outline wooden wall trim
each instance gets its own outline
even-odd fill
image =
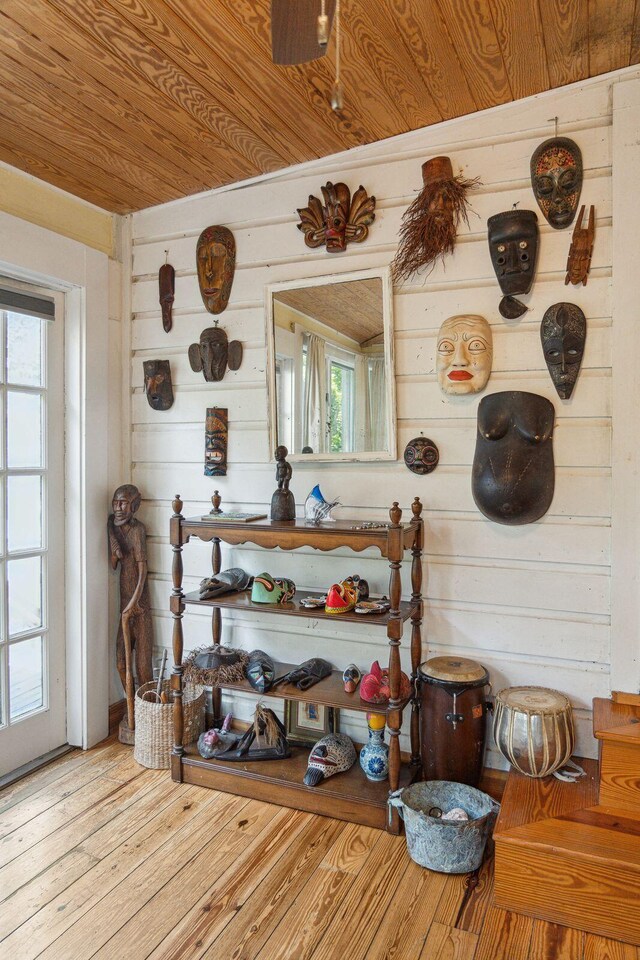
[[[80,242],[111,257],[115,257],[115,228],[116,216],[93,206],[39,180],[0,163],[0,210],[69,238]]]
[[[612,297],[612,362],[615,373],[612,383],[612,414],[615,425],[612,437],[612,475],[613,481],[612,524],[611,637],[611,685],[613,689],[636,693],[640,688],[640,559],[638,549],[640,538],[640,449],[638,445],[638,410],[640,406],[640,380],[636,374],[640,351],[640,327],[637,322],[637,278],[640,271],[640,253],[636,240],[638,213],[640,209],[637,186],[640,175],[640,150],[637,134],[640,124],[640,79],[632,79],[613,87],[612,178],[612,214],[616,228],[613,234],[612,267],[613,276]]]

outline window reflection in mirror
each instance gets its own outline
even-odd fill
[[[333,280],[302,286],[273,290],[272,295],[274,394],[278,444],[284,444],[293,455],[339,455],[364,453],[390,455],[390,392],[387,380],[391,366],[384,349],[390,338],[390,317],[385,337],[385,300],[382,277],[378,275],[343,282]]]

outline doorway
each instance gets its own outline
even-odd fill
[[[64,402],[64,297],[60,294],[0,279],[0,723],[0,777],[67,743],[65,619]]]

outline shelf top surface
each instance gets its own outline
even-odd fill
[[[358,552],[369,547],[376,547],[386,556],[388,551],[390,539],[399,529],[403,548],[407,549],[412,546],[417,528],[416,524],[411,522],[401,523],[398,528],[389,525],[366,528],[356,520],[340,520],[316,524],[300,519],[289,521],[273,521],[266,518],[247,522],[203,519],[203,515],[195,517],[177,517],[187,537],[194,536],[207,540],[215,538],[234,543],[249,541],[271,548],[281,546],[286,549],[301,546],[309,546],[328,551],[344,545]]]
[[[227,608],[243,612],[251,611],[256,613],[289,615],[311,619],[331,620],[337,623],[341,621],[353,622],[387,627],[390,617],[390,613],[376,614],[359,614],[354,611],[341,614],[327,614],[323,608],[305,608],[295,601],[282,604],[273,604],[253,602],[249,591],[224,594],[214,599],[200,600],[198,591],[194,591],[184,595],[184,602],[192,605]],[[401,601],[399,611],[401,620],[406,621],[411,615],[415,608],[410,601]]]

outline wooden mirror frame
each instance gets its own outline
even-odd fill
[[[273,294],[280,291],[335,284],[374,278],[380,278],[382,285],[383,323],[387,403],[387,425],[388,449],[383,451],[334,453],[327,452],[314,454],[289,453],[288,460],[292,462],[368,462],[397,460],[397,421],[394,346],[393,308],[391,270],[386,267],[317,277],[304,278],[272,284],[265,287],[265,314],[267,357],[267,399],[269,423],[270,460],[274,463],[274,451],[279,442],[277,435],[277,416],[275,378],[275,338],[273,308]]]

